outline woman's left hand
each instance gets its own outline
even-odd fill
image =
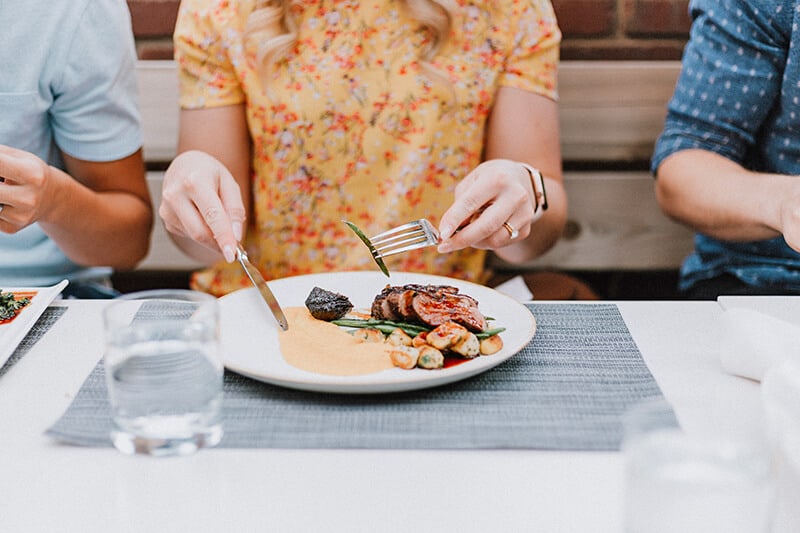
[[[438,247],[439,252],[444,253],[470,247],[493,250],[507,246],[519,240],[523,240],[530,234],[531,224],[538,212],[530,174],[521,163],[505,159],[494,159],[481,164],[472,171],[456,186],[454,203],[443,215],[440,222],[440,231],[443,242]]]

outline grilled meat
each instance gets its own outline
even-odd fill
[[[314,318],[327,321],[335,320],[343,317],[354,307],[347,297],[337,293],[323,289],[319,287],[314,287],[304,303]]]
[[[371,307],[371,314],[375,319],[406,321],[420,323],[435,327],[449,321],[455,322],[474,332],[483,331],[487,326],[487,321],[478,308],[478,302],[468,295],[460,294],[458,288],[446,285],[431,285],[410,284],[401,286],[387,286],[375,298]]]

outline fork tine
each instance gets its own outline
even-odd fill
[[[393,233],[394,234],[387,234],[383,237],[378,239],[374,238],[370,239],[370,242],[377,247],[391,245],[403,240],[404,239],[420,237],[427,237],[426,233],[420,228],[416,228],[416,229]]]
[[[391,229],[382,233],[376,235],[370,238],[370,241],[374,243],[375,241],[395,234],[402,231],[420,229],[421,227],[420,221],[413,221]]]
[[[414,239],[408,239],[395,244],[381,247],[376,247],[373,256],[377,258],[381,258],[413,250],[419,248],[428,246],[432,244],[424,234]]]
[[[369,238],[367,244],[370,248],[372,255],[377,259],[427,246],[434,245],[439,242],[439,234],[427,219],[420,219],[396,227]]]

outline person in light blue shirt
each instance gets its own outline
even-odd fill
[[[105,286],[113,269],[131,269],[147,254],[153,217],[145,179],[134,67],[136,58],[128,8],[123,0],[11,0],[0,2],[0,200],[0,288],[47,286],[64,279],[70,280],[69,294],[96,296],[92,289]]]
[[[800,102],[800,8],[796,1],[694,0],[689,4],[692,21],[691,36],[683,54],[681,75],[668,108],[664,129],[656,145],[652,163],[659,203],[666,214],[696,230],[695,249],[681,267],[679,287],[689,298],[712,299],[721,294],[800,294]]]

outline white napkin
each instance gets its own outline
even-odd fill
[[[532,300],[534,296],[530,291],[522,276],[518,275],[496,286],[495,290],[513,298],[518,301],[523,302]]]
[[[720,357],[723,368],[731,374],[761,381],[768,369],[786,360],[795,360],[800,362],[800,325],[783,320],[756,310],[740,307],[726,309],[722,314],[721,325],[723,334]]]
[[[800,500],[800,360],[787,360],[770,368],[766,373],[761,383],[762,402],[764,406],[768,439],[776,456],[776,498],[772,529],[772,533],[797,533],[800,529],[800,508],[797,504]]]
[[[761,396],[766,436],[775,459],[775,498],[770,531],[777,533],[800,533],[800,462],[800,297],[751,297],[744,299],[733,297],[720,297],[719,302],[725,310],[722,314],[722,342],[720,358],[724,369],[729,373],[761,381]]]

